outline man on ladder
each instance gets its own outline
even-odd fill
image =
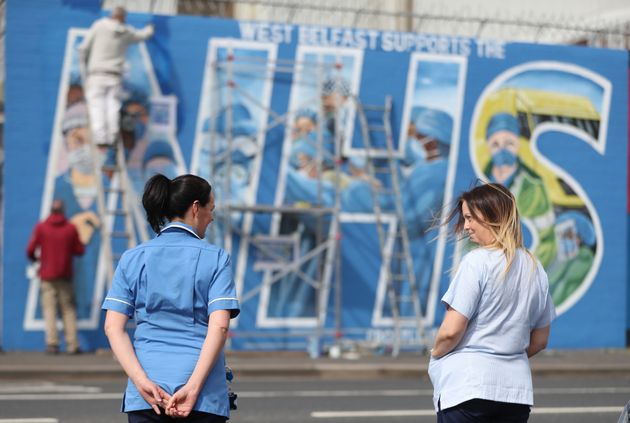
[[[153,35],[154,29],[151,24],[140,30],[125,25],[126,11],[123,7],[115,7],[110,17],[101,18],[94,23],[79,48],[83,73],[86,85],[86,98],[89,110],[91,131],[94,142],[99,148],[103,152],[114,145],[119,133],[119,115],[121,107],[123,66],[127,49],[130,44],[146,40]]]
[[[114,263],[120,255],[113,251],[115,247],[120,248],[122,243],[118,239],[124,240],[125,248],[130,248],[136,245],[132,225],[128,192],[129,184],[123,148],[116,148],[120,134],[120,115],[122,95],[123,71],[127,49],[130,44],[146,40],[154,34],[153,26],[149,25],[139,31],[125,24],[126,10],[122,7],[115,7],[110,17],[99,18],[90,28],[83,42],[79,47],[80,61],[85,84],[92,143],[99,150],[93,149],[92,154],[102,156],[95,163],[94,170],[96,177],[98,210],[104,225],[101,241],[106,263],[106,280],[112,281]],[[121,230],[116,221],[116,217],[122,217],[124,229]],[[101,169],[107,177],[105,182],[101,178]],[[112,194],[106,198],[105,192]]]

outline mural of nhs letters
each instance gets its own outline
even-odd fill
[[[68,33],[53,129],[44,190],[40,208],[40,217],[47,216],[52,199],[64,200],[67,216],[77,228],[82,242],[86,245],[86,254],[74,260],[74,284],[77,307],[78,327],[82,329],[97,329],[100,317],[100,306],[107,286],[105,256],[101,249],[101,235],[103,230],[109,231],[122,225],[113,215],[103,220],[97,209],[97,183],[93,166],[103,160],[92,157],[87,111],[77,49],[87,31],[83,29],[70,29]],[[148,229],[139,200],[145,181],[157,171],[173,177],[186,171],[175,134],[174,103],[161,95],[145,44],[140,44],[129,47],[124,74],[124,100],[121,115],[121,136],[126,155],[131,194],[131,208],[137,242],[148,239]],[[38,304],[39,279],[33,274],[30,282],[24,320],[25,330],[43,330],[43,322]],[[110,208],[116,208],[119,193],[112,192],[105,199]],[[120,183],[115,175],[111,181],[103,174],[103,184],[114,186]],[[114,158],[106,157],[105,162]],[[152,105],[157,105],[152,113]]]
[[[597,273],[603,254],[603,236],[598,213],[585,191],[572,176],[541,153],[541,146],[557,143],[584,142],[597,154],[604,155],[606,147],[608,116],[612,85],[608,80],[582,67],[552,62],[530,62],[511,69],[501,74],[489,85],[480,98],[475,109],[470,139],[470,155],[477,174],[481,178],[503,184],[511,190],[516,198],[523,222],[531,239],[530,247],[538,257],[548,273],[552,297],[559,313],[566,311],[584,295]]]
[[[255,205],[261,174],[262,158],[265,145],[267,123],[270,113],[270,104],[277,45],[220,38],[212,38],[208,43],[208,47],[192,157],[191,172],[209,180],[213,187],[219,207],[217,218],[209,229],[209,241],[222,246],[231,252],[235,268],[235,279],[238,293],[243,294],[244,279],[252,273],[246,271],[249,247],[248,242],[240,242],[241,234],[251,234],[254,215],[238,211],[221,211],[221,207],[228,205]]]
[[[467,62],[464,58],[439,56],[415,53],[411,57],[409,68],[399,145],[403,157],[400,161],[401,191],[405,221],[410,240],[415,276],[421,303],[421,310],[428,324],[433,321],[437,291],[441,280],[445,233],[438,234],[438,230],[433,228],[435,219],[446,204],[450,202],[456,163]],[[374,326],[392,325],[391,312],[387,299],[385,278],[380,278],[376,298],[373,321]],[[405,325],[414,325],[414,313],[410,303],[406,303],[399,309]],[[401,292],[402,297],[410,294]],[[439,235],[439,242],[434,242]]]
[[[335,157],[342,145],[350,145],[354,130],[355,110],[353,98],[358,95],[362,65],[363,51],[355,49],[338,49],[310,46],[299,46],[296,53],[296,67],[289,102],[288,123],[283,146],[281,167],[275,204],[296,207],[334,207],[336,193],[334,163]],[[272,284],[264,283],[258,310],[257,324],[262,327],[303,327],[314,326],[317,322],[317,312],[325,314],[328,293],[325,289],[319,294],[321,302],[318,310],[315,285],[321,281],[330,281],[332,275],[331,260],[326,260],[326,254],[335,254],[334,247],[313,256],[301,265],[300,271],[283,277]],[[296,238],[299,257],[305,257],[321,243],[316,234],[329,232],[327,217],[318,218],[313,214],[282,215],[277,212],[272,219],[271,236]],[[351,184],[354,177],[347,167],[343,169],[342,188]],[[268,279],[272,276],[269,271],[263,276]]]
[[[623,347],[627,328],[627,220],[628,52],[609,49],[478,40],[468,37],[222,19],[193,16],[154,16],[130,13],[128,22],[137,28],[152,20],[157,30],[152,39],[129,47],[125,69],[121,135],[132,193],[139,196],[148,177],[159,172],[171,177],[189,171],[209,179],[217,198],[216,216],[206,238],[230,253],[242,312],[233,325],[232,349],[305,348],[305,336],[320,328],[324,347],[338,335],[364,341],[390,341],[395,333],[386,282],[389,271],[396,274],[404,346],[414,343],[415,327],[410,324],[415,311],[407,293],[411,273],[420,294],[420,309],[428,334],[439,325],[445,310],[439,298],[449,285],[448,270],[456,266],[464,243],[447,242],[446,228],[432,229],[431,223],[456,196],[480,179],[505,183],[518,199],[527,244],[546,267],[559,317],[555,320],[549,345],[554,348]],[[113,189],[119,182],[107,172],[94,173],[84,92],[76,49],[90,24],[102,14],[58,1],[40,1],[36,14],[29,2],[11,2],[14,25],[7,26],[6,134],[3,186],[5,220],[2,235],[10,249],[3,248],[3,348],[41,350],[43,323],[38,302],[39,280],[23,275],[27,260],[23,250],[35,220],[46,217],[53,198],[65,199],[68,217],[76,224],[88,253],[74,261],[81,347],[87,350],[107,346],[99,326],[103,318],[100,308],[107,285],[100,235],[122,228],[122,216],[101,218],[96,203],[99,178]],[[133,228],[137,242],[153,237],[140,202],[132,202]],[[400,257],[401,229],[409,231],[412,265]],[[111,209],[121,200],[114,190],[104,196]],[[395,158],[391,168],[385,141],[392,141]],[[400,196],[391,189],[397,176]]]

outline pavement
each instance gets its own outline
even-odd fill
[[[339,358],[324,357],[313,359],[303,352],[247,352],[227,351],[225,360],[234,371],[237,378],[260,377],[295,377],[368,379],[381,378],[427,378],[428,356],[417,353],[402,353],[397,357],[352,352],[342,353]],[[124,373],[109,349],[77,355],[48,355],[42,352],[11,351],[0,353],[0,379],[80,378],[85,377],[122,377]],[[531,359],[532,372],[536,375],[580,374],[585,375],[626,374],[630,376],[630,349],[594,349],[590,350],[546,350]]]

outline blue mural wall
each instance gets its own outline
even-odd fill
[[[626,194],[628,90],[627,52],[576,47],[511,43],[467,38],[315,26],[303,26],[179,16],[169,17],[129,14],[128,23],[138,27],[153,22],[157,35],[129,49],[125,71],[125,110],[135,118],[125,128],[129,178],[138,196],[146,179],[157,171],[172,176],[190,171],[209,178],[220,202],[303,207],[332,207],[340,189],[340,247],[301,263],[302,277],[287,275],[275,279],[251,239],[256,236],[293,239],[291,254],[300,258],[317,244],[317,232],[323,228],[335,236],[335,226],[305,213],[260,215],[243,211],[226,216],[230,226],[250,237],[226,236],[228,222],[217,219],[208,238],[229,244],[243,310],[234,327],[233,348],[304,348],[305,339],[281,336],[310,329],[323,317],[329,330],[340,324],[342,334],[374,340],[390,338],[392,322],[375,224],[374,200],[388,217],[388,236],[393,237],[397,226],[392,198],[371,196],[373,186],[391,186],[391,177],[374,178],[366,169],[366,148],[372,156],[385,155],[384,137],[375,136],[368,145],[361,135],[356,102],[383,105],[387,96],[392,98],[391,124],[406,227],[410,237],[423,316],[428,327],[438,326],[444,312],[439,300],[448,285],[448,270],[455,265],[467,247],[447,240],[445,232],[430,228],[431,219],[460,193],[482,179],[506,184],[517,198],[529,244],[547,270],[559,316],[552,331],[551,348],[624,347],[627,324],[627,234]],[[73,2],[36,0],[28,2],[7,2],[5,188],[3,325],[5,349],[42,349],[43,323],[39,306],[37,277],[27,277],[25,247],[35,222],[45,217],[53,198],[63,198],[88,250],[74,267],[81,344],[87,350],[108,345],[102,333],[101,303],[107,288],[99,231],[114,228],[117,222],[101,221],[96,212],[94,182],[79,176],[81,167],[72,151],[86,139],[87,118],[76,48],[100,10]],[[151,236],[138,203],[133,212],[138,240]],[[412,309],[401,308],[405,337],[413,338]],[[341,296],[335,296],[336,255],[341,257]],[[323,281],[330,289],[318,299],[314,285]],[[335,314],[335,298],[340,298],[341,316]],[[252,331],[266,336],[244,337]]]

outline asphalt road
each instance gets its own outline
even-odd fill
[[[428,380],[326,380],[266,379],[236,380],[234,387],[239,396],[239,410],[233,413],[231,422],[316,423],[367,423],[371,422],[404,423],[436,422],[431,401],[432,390]],[[0,380],[0,423],[83,423],[126,422],[125,416],[118,411],[125,383],[123,379],[76,379],[48,381],[20,381]],[[533,423],[571,422],[580,423],[616,422],[624,405],[630,398],[630,375],[586,377],[582,376],[542,377],[535,378],[535,406],[529,421]]]

